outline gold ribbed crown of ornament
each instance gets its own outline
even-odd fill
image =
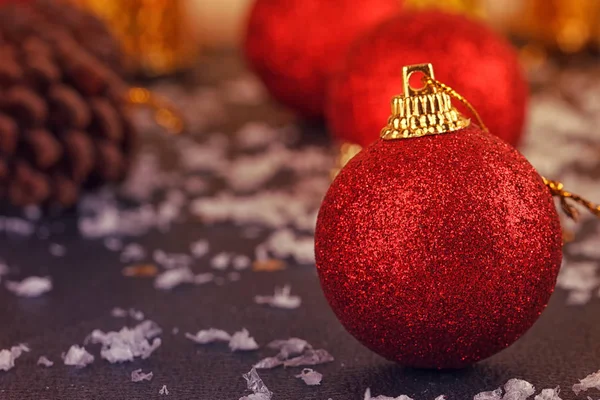
[[[381,131],[381,138],[388,140],[418,137],[455,131],[470,126],[470,120],[452,106],[451,95],[462,101],[458,94],[443,84],[435,80],[432,64],[419,64],[403,67],[403,95],[394,97],[391,102],[392,113],[387,124]],[[422,72],[424,87],[417,89],[410,86],[409,79],[414,72]]]

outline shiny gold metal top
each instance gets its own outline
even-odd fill
[[[404,94],[393,98],[391,102],[392,114],[388,120],[388,124],[381,131],[381,138],[388,140],[418,137],[455,131],[470,126],[470,120],[463,115],[452,106],[451,96],[461,100],[462,96],[458,95],[455,91],[435,80],[432,64],[419,64],[403,67],[403,80]],[[424,74],[423,80],[424,86],[419,89],[412,88],[409,82],[410,76],[417,71]]]

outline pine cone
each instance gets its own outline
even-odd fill
[[[13,6],[0,9],[0,199],[7,199],[16,206],[35,204],[58,204],[67,207],[75,203],[81,189],[121,180],[126,174],[135,136],[135,132],[127,112],[125,98],[127,86],[118,75],[79,43],[69,31],[46,18],[49,1],[40,8]]]

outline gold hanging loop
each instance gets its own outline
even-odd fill
[[[466,98],[447,85],[441,82],[434,79],[433,76],[424,75],[422,79],[423,83],[428,86],[434,87],[438,90],[444,92],[448,94],[452,97],[461,102],[472,114],[476,118],[478,123],[482,130],[489,132],[489,130],[476,110]]]
[[[574,220],[577,220],[579,216],[579,212],[576,207],[568,203],[567,198],[583,206],[596,216],[600,218],[600,206],[593,203],[585,199],[578,195],[565,190],[564,186],[561,182],[552,180],[542,177],[544,183],[549,189],[553,197],[558,197],[560,202],[561,207],[567,216]]]
[[[144,106],[150,108],[154,114],[154,119],[157,124],[165,129],[169,134],[179,134],[183,132],[184,128],[184,124],[183,119],[179,111],[166,99],[156,94],[145,88],[139,87],[131,87],[127,93],[127,100],[130,104],[138,106]]]

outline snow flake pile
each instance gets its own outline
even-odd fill
[[[111,363],[117,363],[133,361],[135,357],[147,358],[162,344],[161,339],[156,337],[163,332],[161,328],[154,322],[147,320],[139,324],[132,328],[124,327],[118,332],[115,331],[106,333],[100,330],[94,330],[87,339],[90,343],[103,345],[100,352],[101,358],[105,359]]]
[[[52,283],[51,279],[47,277],[42,277],[32,276],[27,278],[20,282],[16,282],[10,281],[6,282],[6,288],[12,292],[16,295],[20,297],[38,297],[52,289]]]
[[[19,344],[21,345],[13,346],[10,350],[6,349],[0,350],[0,371],[7,371],[11,369],[15,366],[15,360],[19,358],[24,352],[28,352],[30,351],[29,347],[23,344]]]
[[[301,304],[301,298],[295,295],[291,295],[291,289],[290,285],[286,285],[281,288],[277,287],[273,296],[255,296],[255,302],[258,304],[266,304],[276,308],[289,309],[293,309],[298,308]]]

